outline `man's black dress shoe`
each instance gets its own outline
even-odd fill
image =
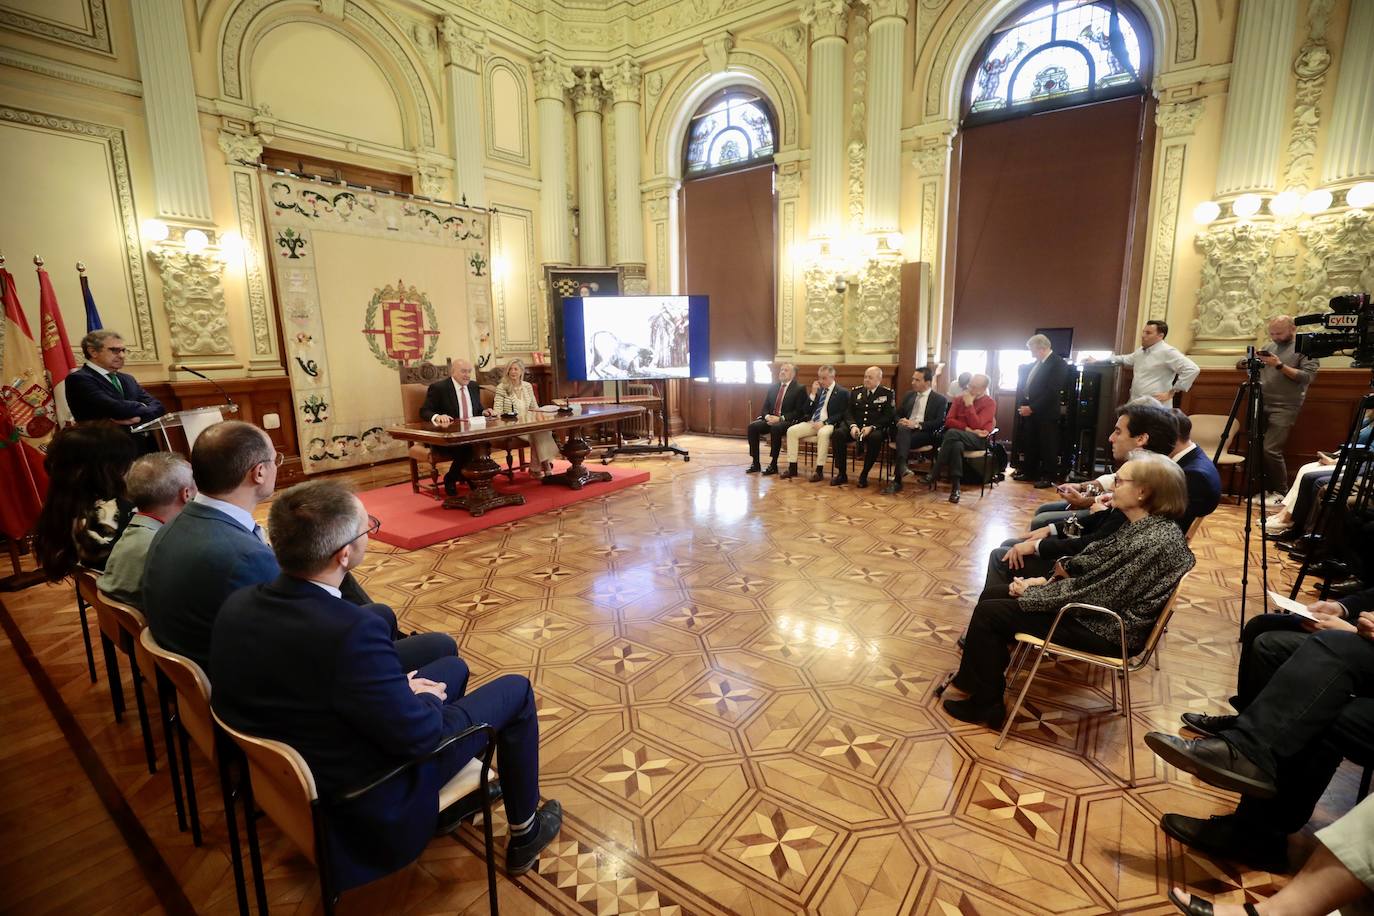
[[[830,480],[830,486],[835,487],[844,485],[848,483],[847,475],[838,475]]]
[[[1036,480],[1034,484],[1034,489],[1046,489],[1051,488],[1055,485],[1053,481],[1046,479]]]
[[[555,800],[549,800],[536,811],[534,823],[529,831],[518,836],[514,836],[508,841],[506,856],[506,872],[512,876],[523,875],[531,869],[537,861],[538,855],[558,834],[561,828],[563,816],[561,804]]]
[[[948,699],[942,701],[942,706],[946,713],[956,719],[967,723],[985,725],[990,728],[1000,729],[1004,723],[1006,712],[1004,704],[1000,700],[990,704],[978,704],[971,698],[958,700]]]
[[[1181,912],[1190,916],[1214,916],[1214,908],[1211,902],[1190,894],[1187,902],[1178,896],[1174,888],[1170,888],[1168,894],[1169,899]],[[1247,916],[1258,916],[1258,911],[1253,904],[1245,902],[1241,904]]]
[[[756,462],[752,464],[746,469],[746,473],[760,473],[762,469],[760,464]]]
[[[789,479],[799,477],[796,463],[790,463],[787,468],[779,475],[781,479]]]
[[[1330,584],[1328,592],[1331,596],[1340,597],[1345,597],[1356,593],[1366,588],[1364,581],[1357,577],[1353,576]]]
[[[1301,537],[1303,532],[1298,528],[1291,527],[1280,531],[1276,531],[1272,533],[1266,531],[1265,534],[1266,539],[1277,542],[1294,543]]]
[[[456,830],[462,822],[480,813],[483,809],[480,789],[460,799],[439,813],[436,829],[436,837],[449,834]],[[487,783],[488,797],[493,806],[503,797],[503,790],[498,778],[493,778]]]
[[[1161,817],[1160,826],[1164,833],[1186,846],[1215,859],[1239,862],[1258,870],[1274,873],[1286,873],[1289,868],[1287,853],[1287,836],[1276,830],[1263,830],[1253,823],[1243,822],[1233,814],[1215,816],[1204,819],[1169,812]]]
[[[866,475],[861,475],[858,479],[856,486],[859,488],[868,488],[868,480]]]
[[[903,485],[899,480],[885,486],[881,492],[885,495],[892,495],[901,492]]]
[[[1018,470],[1011,475],[1011,479],[1015,481],[1021,481],[1034,480],[1036,476],[1024,473]]]
[[[1182,713],[1181,719],[1184,725],[1194,731],[1212,737],[1219,737],[1221,732],[1235,727],[1238,716],[1232,715],[1210,715],[1194,712]]]
[[[961,494],[958,484],[955,484],[952,488],[949,495],[948,500],[951,504],[956,504],[960,502]]]
[[[1193,775],[1216,787],[1261,799],[1272,798],[1277,792],[1272,778],[1248,759],[1234,750],[1228,742],[1220,738],[1185,739],[1159,732],[1151,732],[1145,736],[1145,744],[1167,763]]]
[[[921,482],[929,487],[933,491],[936,487],[937,480],[933,473],[927,473],[921,477]]]
[[[812,475],[810,478],[810,482],[819,482],[825,479],[825,476],[821,468],[818,465],[814,470]]]
[[[762,470],[762,475],[765,476],[778,475],[778,469],[776,464],[771,464]]]

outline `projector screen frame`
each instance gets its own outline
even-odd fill
[[[563,299],[564,370],[570,380],[594,384],[618,381],[686,380],[710,376],[710,301],[708,295],[668,294],[637,294],[612,297],[570,297]],[[611,305],[619,306],[611,311],[605,308]]]

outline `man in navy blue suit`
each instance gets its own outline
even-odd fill
[[[306,758],[322,798],[338,797],[409,759],[430,752],[442,739],[484,722],[497,730],[497,762],[511,834],[506,851],[507,872],[523,875],[560,830],[563,813],[557,800],[538,805],[538,723],[532,687],[526,677],[506,674],[465,696],[468,667],[454,656],[407,671],[381,618],[341,598],[340,585],[347,572],[363,560],[371,527],[361,502],[339,483],[318,481],[297,485],[275,498],[268,522],[282,574],[270,583],[243,589],[229,597],[215,622],[210,667],[215,711],[231,726],[251,734],[288,743]],[[330,815],[326,837],[341,889],[361,885],[413,862],[436,832],[450,832],[471,809],[439,811],[440,787],[484,748],[481,735],[458,743]]]
[[[73,417],[77,422],[107,419],[129,428],[166,414],[164,406],[139,385],[132,375],[119,371],[124,365],[127,349],[119,333],[109,330],[98,330],[87,334],[80,342],[86,363],[66,378],[65,390],[67,402]],[[145,440],[145,451],[156,450],[150,437]]]
[[[164,648],[190,658],[205,668],[209,664],[212,623],[225,599],[238,588],[272,581],[280,574],[277,561],[251,511],[274,492],[279,455],[263,430],[242,421],[225,421],[207,428],[197,439],[191,455],[192,474],[199,492],[177,517],[158,530],[149,547],[142,580],[143,605],[155,638]],[[449,634],[429,633],[398,640],[398,649],[414,668],[439,657],[456,655],[456,643]],[[350,575],[345,581],[345,593],[352,603],[364,606],[385,621],[394,640],[398,635],[394,613],[383,605],[372,603]]]
[[[429,384],[420,412],[420,417],[441,429],[449,428],[454,422],[465,423],[475,417],[495,415],[492,410],[482,406],[480,386],[472,379],[474,368],[470,361],[460,358],[453,361],[450,369],[451,377]],[[454,497],[463,466],[471,459],[472,446],[434,447],[436,453],[451,460],[450,468],[445,475],[443,485],[447,495]]]

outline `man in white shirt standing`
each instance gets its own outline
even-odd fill
[[[1169,329],[1166,321],[1153,319],[1146,322],[1141,332],[1141,349],[1128,354],[1111,356],[1106,362],[1132,367],[1134,374],[1129,397],[1130,401],[1153,399],[1167,407],[1172,406],[1173,396],[1189,389],[1199,374],[1199,366],[1165,340]],[[1089,356],[1084,362],[1094,362]]]

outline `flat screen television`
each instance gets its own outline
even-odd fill
[[[567,376],[570,381],[601,381],[631,379],[694,378],[709,377],[709,301],[707,296],[609,296],[563,298],[563,338]]]

